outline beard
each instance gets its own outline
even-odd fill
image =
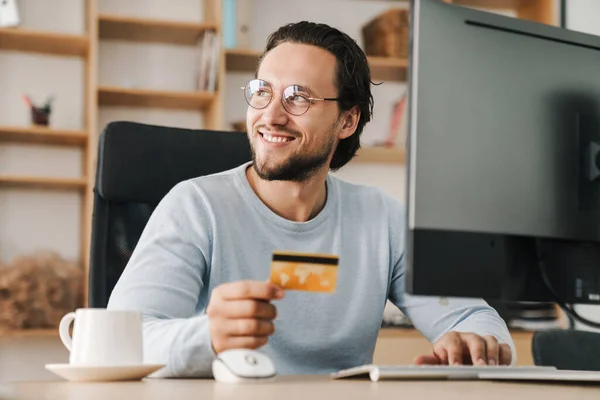
[[[328,161],[336,142],[333,132],[335,125],[327,130],[326,141],[320,148],[318,152],[313,154],[306,154],[294,153],[286,160],[276,165],[269,156],[265,156],[262,160],[258,160],[256,154],[254,146],[251,147],[253,167],[258,176],[262,179],[270,181],[287,181],[302,182],[308,180],[318,172]],[[280,131],[293,135],[296,138],[300,137],[300,134],[283,126]],[[257,138],[260,134],[256,128],[254,132]]]

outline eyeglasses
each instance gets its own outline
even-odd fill
[[[307,89],[298,85],[291,85],[283,90],[282,95],[282,104],[286,111],[293,115],[298,116],[305,114],[308,110],[313,101],[339,101],[339,98],[323,98],[311,97]],[[273,98],[273,89],[269,83],[260,79],[254,79],[247,83],[245,87],[240,87],[244,91],[246,103],[256,109],[264,109],[269,105]]]

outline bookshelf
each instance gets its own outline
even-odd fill
[[[52,57],[52,59],[73,58],[81,61],[82,81],[74,80],[68,84],[80,88],[83,100],[81,121],[82,125],[80,129],[65,129],[53,126],[21,125],[0,125],[0,144],[8,143],[29,146],[57,146],[75,148],[81,155],[81,170],[77,171],[77,177],[40,176],[12,173],[6,174],[0,173],[0,190],[23,189],[32,191],[32,195],[40,192],[61,192],[76,193],[82,204],[81,211],[79,216],[81,236],[79,246],[80,250],[78,259],[85,272],[85,281],[81,284],[87,297],[87,276],[89,253],[89,231],[91,227],[91,212],[93,177],[92,166],[95,159],[96,92],[96,52],[97,46],[95,22],[97,5],[95,0],[82,0],[82,17],[83,33],[75,34],[39,30],[27,27],[7,28],[0,28],[0,51],[10,51],[22,54],[39,54]],[[0,333],[0,337],[42,337],[55,335],[55,329],[27,329]]]
[[[84,298],[87,298],[87,288],[93,195],[100,107],[154,109],[197,112],[201,117],[205,128],[226,130],[223,113],[225,105],[224,90],[233,72],[254,72],[260,54],[258,50],[220,48],[216,74],[219,88],[214,92],[156,89],[98,84],[100,63],[99,48],[102,42],[114,41],[147,44],[171,45],[196,50],[200,38],[210,30],[222,36],[222,0],[200,0],[203,18],[197,23],[140,16],[124,16],[118,13],[100,12],[98,0],[82,0],[84,4],[84,32],[79,35],[24,28],[0,28],[0,51],[15,51],[81,59],[84,64],[84,78],[82,82],[72,82],[73,85],[81,85],[84,93],[83,122],[81,129],[65,129],[50,127],[0,125],[0,143],[16,143],[30,145],[68,146],[80,149],[82,154],[82,169],[76,178],[30,176],[13,174],[0,174],[0,190],[15,188],[40,189],[47,191],[68,191],[80,194],[82,205],[80,259],[85,271]],[[445,0],[458,5],[491,9],[514,9],[519,17],[555,25],[552,0]],[[406,82],[408,63],[406,59],[377,57],[368,57],[373,79],[377,81]],[[360,149],[353,162],[397,165],[404,164],[406,156],[404,150],[399,148],[369,147]],[[48,330],[32,330],[22,336],[49,335]],[[397,4],[408,5],[408,0],[399,0]],[[190,65],[189,69],[195,69],[197,65]],[[0,83],[7,77],[0,77]],[[17,331],[10,335],[20,335]]]

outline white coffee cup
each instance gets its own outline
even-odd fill
[[[111,310],[91,308],[81,308],[62,317],[59,327],[59,335],[64,345],[70,352],[70,365],[101,366],[143,365],[143,348],[142,317],[140,312],[125,310]],[[74,322],[72,338],[69,333],[69,327]]]

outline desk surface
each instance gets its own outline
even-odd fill
[[[9,399],[34,399],[38,400],[63,399],[73,400],[138,399],[150,400],[159,399],[230,399],[243,400],[248,399],[269,400],[366,399],[396,399],[405,397],[418,399],[441,398],[445,400],[466,400],[470,399],[503,400],[511,398],[523,399],[542,398],[546,400],[560,399],[595,400],[600,399],[600,385],[589,385],[468,381],[386,381],[374,383],[367,380],[331,380],[326,376],[286,376],[267,383],[243,385],[236,385],[216,383],[212,380],[150,379],[139,382],[99,383],[35,382],[10,384],[0,388],[5,389]]]

